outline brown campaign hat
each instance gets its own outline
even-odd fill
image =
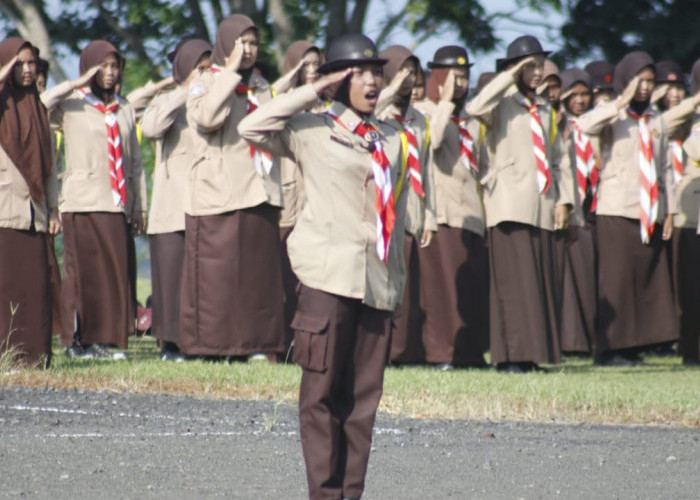
[[[439,48],[435,53],[432,61],[427,63],[428,68],[432,69],[436,68],[453,67],[465,66],[468,67],[472,66],[469,61],[468,53],[463,47],[451,45]]]

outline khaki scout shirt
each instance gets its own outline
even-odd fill
[[[476,176],[471,167],[466,167],[461,158],[461,139],[458,126],[452,121],[455,105],[451,102],[433,102],[426,100],[420,104],[421,108],[429,118],[431,129],[432,169],[435,180],[435,196],[437,223],[456,228],[466,229],[483,237],[485,229],[484,213]],[[479,164],[478,129],[478,121],[469,120],[467,127],[474,141],[473,150],[475,159]],[[462,109],[459,119],[467,119],[466,113]]]
[[[688,151],[692,151],[696,158],[700,159],[700,145],[696,145],[698,128],[691,129],[694,120],[698,121],[698,115],[693,116],[695,111],[692,98],[687,98],[674,107],[669,109],[662,113],[662,118],[670,141],[681,140],[686,151],[684,155],[684,168],[682,177],[678,186],[674,186],[677,212],[674,216],[674,227],[699,229],[700,218],[698,213],[700,209],[700,163],[691,158]],[[673,150],[669,144],[668,152],[669,162],[673,169]]]
[[[145,137],[155,141],[155,163],[150,211],[148,219],[148,234],[158,234],[185,230],[185,213],[183,208],[186,179],[197,158],[196,150],[199,140],[196,130],[187,124],[186,111],[187,90],[181,87],[156,96],[144,111],[141,126]]]
[[[407,182],[400,182],[402,176],[401,140],[395,129],[371,117],[370,121],[380,133],[385,152],[390,163],[395,197],[396,220],[390,242],[387,263],[381,261],[376,252],[377,230],[375,204],[376,195],[371,163],[370,143],[338,123],[329,114],[299,113],[318,99],[313,87],[309,84],[278,97],[244,119],[239,126],[240,134],[253,144],[273,153],[294,159],[303,172],[307,198],[307,202],[288,241],[288,251],[294,272],[304,285],[341,296],[360,299],[370,307],[385,310],[395,310],[402,296],[405,280],[403,246]],[[336,102],[334,106],[341,121],[352,129],[362,120],[353,111]]]
[[[247,95],[236,95],[235,88],[241,81],[241,75],[222,68],[216,73],[209,71],[203,72],[190,84],[187,102],[187,120],[199,131],[200,143],[197,149],[198,158],[188,177],[185,196],[185,213],[195,216],[213,215],[256,206],[265,203],[278,207],[282,205],[279,162],[276,158],[269,174],[263,170],[262,177],[256,170],[249,144],[239,135],[237,127],[247,112]],[[271,89],[263,78],[253,74],[249,84],[261,105],[271,99]]]
[[[624,217],[634,219],[640,219],[640,182],[638,128],[637,120],[630,117],[625,110],[617,110],[616,102],[612,101],[598,106],[579,118],[578,123],[583,133],[600,137],[601,166],[596,213],[600,215]],[[673,183],[672,173],[667,150],[668,146],[664,124],[659,114],[652,110],[648,125],[650,130],[659,186],[658,214],[657,222],[661,224],[668,213],[675,213],[675,200],[672,187]]]
[[[281,185],[283,201],[283,208],[280,215],[280,228],[289,228],[295,225],[305,203],[306,197],[304,189],[303,177],[302,173],[296,163],[292,160],[285,157],[280,158],[281,180]]]
[[[429,124],[426,117],[413,106],[409,106],[404,119],[406,124],[411,127],[416,136],[421,172],[422,186],[425,197],[421,198],[411,186],[410,178],[407,173],[405,181],[408,185],[406,219],[406,232],[411,234],[420,242],[424,229],[436,231],[437,227],[435,211],[435,184],[431,169],[432,153],[430,145],[431,141]],[[395,105],[391,104],[379,114],[378,118],[392,126],[399,131],[403,131],[403,125],[393,117],[401,112]]]
[[[145,176],[143,169],[140,147],[137,140],[134,111],[128,102],[118,96],[119,106],[116,115],[119,126],[122,150],[123,166],[127,193],[126,208],[115,204],[112,193],[109,166],[107,129],[105,123],[105,115],[81,97],[77,92],[73,92],[68,97],[54,105],[50,112],[51,126],[63,130],[66,168],[63,178],[59,207],[60,212],[121,212],[131,215],[136,212],[146,212],[147,198]]]
[[[34,227],[36,231],[43,232],[48,231],[48,221],[49,211],[57,208],[58,188],[56,170],[52,168],[45,182],[45,195],[42,201],[33,200],[30,196],[29,187],[18,169],[7,154],[4,149],[0,147],[0,228],[8,228],[20,230],[30,230],[32,221],[32,209],[34,213]]]
[[[561,137],[552,128],[552,109],[542,97],[536,97],[538,112],[543,129],[546,153],[552,178],[549,189],[543,194],[538,193],[537,170],[534,152],[529,113],[521,103],[524,98],[515,85],[514,75],[507,70],[498,74],[467,106],[467,113],[486,125],[485,145],[488,156],[486,164],[480,170],[486,216],[487,226],[493,227],[502,222],[509,221],[521,223],[552,231],[554,227],[554,207],[561,205],[573,205],[573,182],[568,156],[562,153]]]
[[[689,135],[682,145],[687,157],[684,173],[680,184],[677,189],[677,196],[679,208],[679,212],[675,217],[674,223],[675,227],[694,228],[700,233],[700,115],[694,115],[694,124]]]

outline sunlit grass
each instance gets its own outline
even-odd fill
[[[504,374],[489,370],[460,370],[441,372],[425,367],[389,368],[385,375],[384,394],[380,409],[392,414],[412,417],[569,423],[641,424],[700,427],[700,370],[683,367],[677,358],[647,356],[648,366],[632,368],[602,368],[592,366],[590,360],[578,358],[568,359],[561,365],[550,367],[550,373],[535,373],[523,375]],[[50,370],[20,370],[0,376],[0,386],[19,385],[122,392],[179,394],[204,398],[265,400],[292,405],[296,404],[301,371],[297,366],[256,361],[229,364],[194,361],[183,363],[166,363],[158,360],[158,350],[152,337],[130,338],[129,361],[115,362],[67,359],[57,346]]]

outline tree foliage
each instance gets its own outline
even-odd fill
[[[697,20],[700,9],[697,0],[575,0],[571,2],[569,21],[562,27],[562,34],[566,42],[564,53],[568,58],[577,58],[596,49],[602,52],[608,61],[615,63],[630,51],[640,49],[649,52],[656,60],[669,59],[677,61],[688,71],[700,53],[700,31],[697,26]]]

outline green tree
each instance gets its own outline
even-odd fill
[[[603,53],[605,58],[614,64],[628,52],[639,49],[649,52],[656,60],[671,59],[677,61],[688,71],[700,54],[700,31],[697,26],[697,19],[700,12],[700,4],[695,0],[641,0],[637,1],[621,0],[571,0],[569,21],[562,27],[562,35],[566,41],[564,55],[570,59],[579,59],[597,49]]]

